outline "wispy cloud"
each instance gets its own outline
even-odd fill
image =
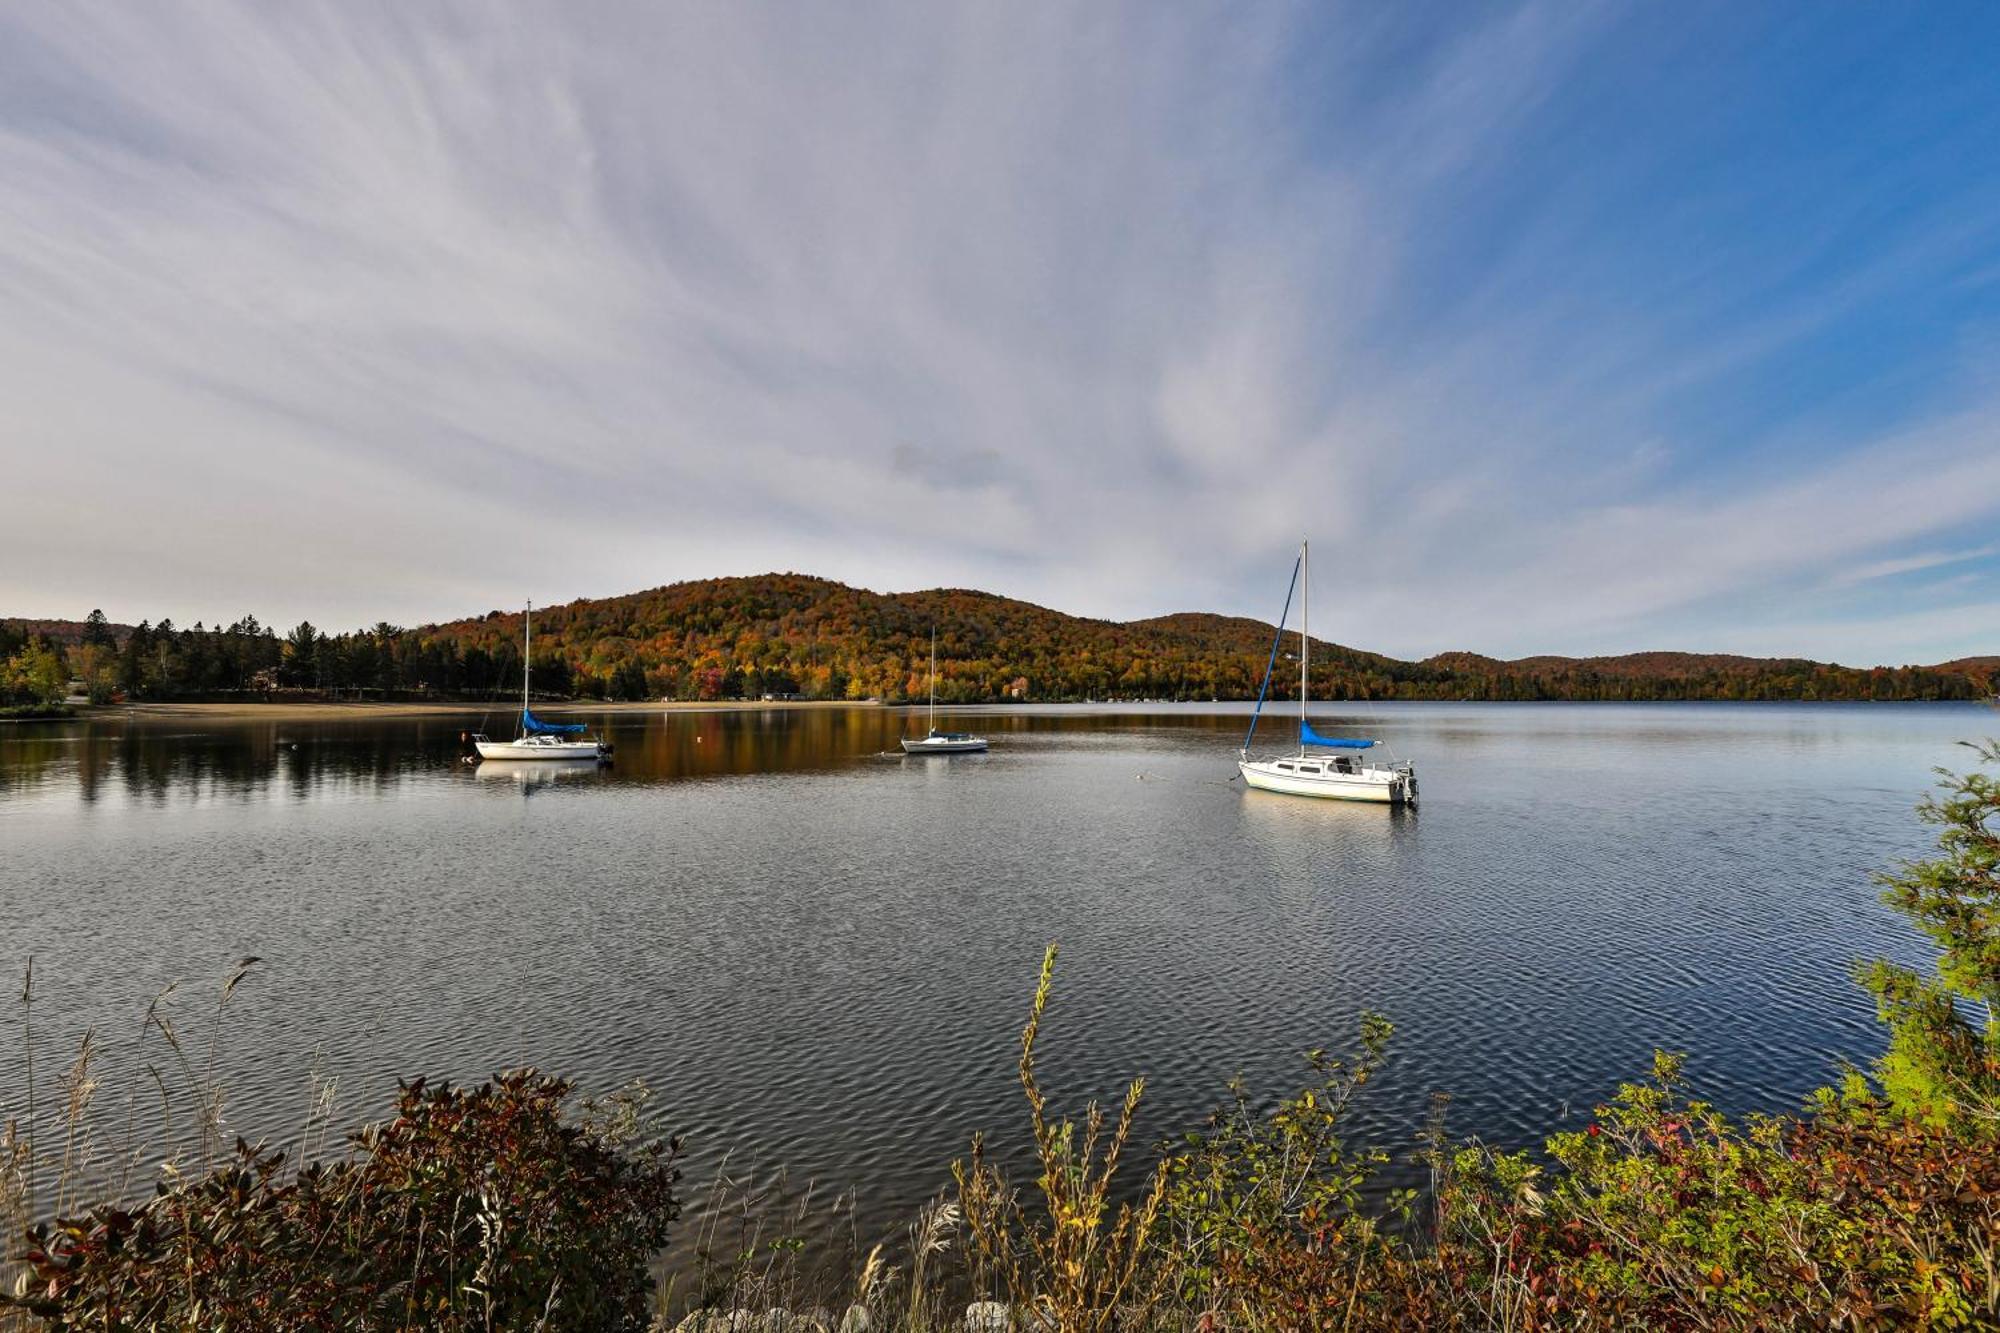
[[[1894,577],[1910,573],[1967,563],[2000,554],[2000,545],[1988,545],[1952,551],[1931,551],[1866,563],[1841,572],[1830,581],[1840,586]],[[1976,581],[1978,575],[1964,574],[1959,579]]]
[[[1960,198],[1942,221],[1846,255],[1857,219],[1826,203],[1781,245],[1732,234],[1682,257],[1616,199],[1673,177],[1669,148],[1592,145],[1589,120],[1638,115],[1602,72],[1661,81],[1614,9],[1533,3],[1485,13],[1079,3],[1029,6],[607,7],[205,6],[193,11],[55,6],[0,18],[0,430],[17,499],[0,529],[0,606],[13,611],[413,620],[714,574],[794,567],[879,587],[976,586],[1120,617],[1196,606],[1267,614],[1287,546],[1308,529],[1338,553],[1325,615],[1350,640],[1401,652],[1612,647],[1697,628],[1716,641],[1771,620],[1805,582],[1862,586],[2000,516],[1999,419],[1972,372],[1910,385],[1897,411],[1749,410],[1729,388],[1979,251],[2000,211]],[[1655,209],[1712,228],[1736,213],[1727,180],[1705,199],[1691,191]],[[1924,641],[1884,642],[1878,656],[1922,655]],[[1876,615],[1861,602],[1827,613],[1847,625]],[[1974,615],[1991,585],[1955,593]]]

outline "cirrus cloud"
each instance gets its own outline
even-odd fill
[[[716,574],[796,568],[881,588],[966,584],[1116,618],[1194,607],[1268,615],[1288,547],[1307,530],[1331,550],[1322,619],[1347,640],[1404,654],[1720,646],[1909,659],[1996,646],[1994,563],[1975,535],[2000,520],[2000,417],[1971,352],[1996,313],[1988,269],[2000,199],[1948,159],[1996,128],[1994,95],[1971,66],[1933,65],[1922,89],[1888,57],[1932,38],[1902,29],[1811,35],[1716,8],[1674,26],[1596,6],[1527,3],[1498,10],[1136,5],[434,7],[218,4],[183,10],[61,5],[0,16],[0,429],[15,497],[0,537],[0,605],[17,612],[410,621]],[[1873,52],[1879,87],[1843,112],[1812,95]],[[1879,590],[1957,548],[1970,581]],[[1798,57],[1786,74],[1762,58],[1779,41]]]

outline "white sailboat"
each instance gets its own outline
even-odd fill
[[[956,732],[940,732],[936,727],[936,693],[937,677],[936,632],[933,625],[931,639],[931,662],[929,728],[927,736],[916,740],[905,738],[900,741],[905,754],[941,754],[985,752],[989,747],[986,739],[966,733]]]
[[[535,718],[529,706],[529,657],[532,605],[530,601],[524,614],[523,699],[519,736],[513,741],[493,741],[478,732],[471,737],[480,757],[485,760],[596,761],[608,757],[611,748],[596,739],[572,739],[584,734],[588,728],[581,724],[549,724]]]
[[[1414,766],[1408,762],[1381,763],[1361,757],[1360,753],[1312,754],[1312,748],[1349,752],[1367,751],[1380,743],[1372,739],[1326,738],[1313,730],[1307,716],[1309,672],[1309,545],[1303,540],[1294,576],[1301,581],[1299,747],[1297,755],[1252,761],[1249,751],[1282,638],[1284,615],[1280,619],[1264,683],[1239,759],[1239,772],[1250,787],[1284,794],[1323,798],[1415,805],[1418,791]]]

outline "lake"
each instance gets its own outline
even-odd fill
[[[137,1046],[147,1002],[177,979],[176,1021],[206,1044],[215,987],[240,955],[265,960],[231,1005],[218,1042],[233,1132],[285,1142],[298,1133],[313,1062],[338,1076],[347,1119],[378,1114],[399,1075],[476,1079],[500,1067],[537,1064],[599,1090],[644,1078],[703,1176],[731,1153],[737,1171],[851,1187],[863,1239],[904,1222],[981,1128],[1017,1161],[1026,1123],[1013,1077],[1019,1032],[1045,942],[1063,947],[1046,1039],[1045,1081],[1065,1108],[1149,1076],[1142,1130],[1150,1140],[1197,1124],[1238,1070],[1265,1094],[1297,1086],[1305,1048],[1345,1044],[1365,1007],[1396,1020],[1391,1068],[1364,1100],[1358,1133],[1401,1152],[1421,1126],[1428,1092],[1450,1091],[1452,1131],[1520,1145],[1581,1118],[1660,1046],[1688,1049],[1697,1086],[1727,1108],[1783,1110],[1880,1043],[1870,1004],[1848,975],[1861,957],[1923,958],[1922,942],[1880,903],[1870,874],[1931,846],[1912,811],[1938,765],[1966,766],[1958,740],[2000,732],[2000,717],[1977,705],[1433,705],[1325,706],[1315,720],[1384,737],[1421,775],[1423,807],[1410,812],[1253,793],[1231,779],[1247,706],[1029,707],[951,711],[940,723],[992,736],[990,755],[903,759],[896,738],[922,731],[921,710],[857,708],[589,714],[618,749],[611,768],[524,773],[458,762],[464,718],[286,722],[97,721],[0,727],[0,968],[16,980],[34,955],[44,1070],[91,1025],[106,1043],[104,1079],[120,1100],[159,1039]],[[10,1038],[0,1069],[10,1108],[20,1092],[20,1044]]]

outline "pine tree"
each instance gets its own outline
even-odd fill
[[[1886,1095],[1899,1110],[1940,1127],[2000,1116],[2000,776],[1990,772],[1956,774],[1941,770],[1943,798],[1927,798],[1918,812],[1926,822],[1939,826],[1940,855],[1884,877],[1886,902],[1915,923],[1940,949],[1934,977],[1882,960],[1860,973],[1891,1033],[1890,1048],[1877,1067]],[[1985,765],[2000,765],[2000,741],[1971,746]]]

